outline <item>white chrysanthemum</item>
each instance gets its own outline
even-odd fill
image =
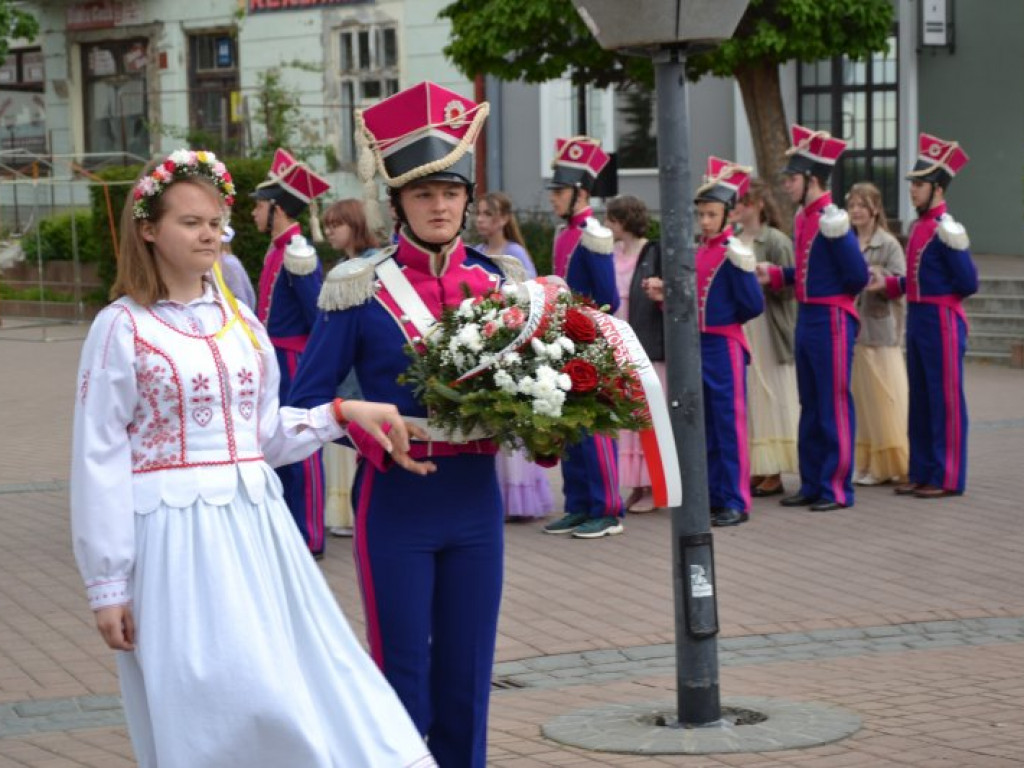
[[[498,312],[495,308],[491,308],[484,313],[480,319],[484,323],[494,320],[498,320],[500,323],[500,317],[498,316]]]
[[[521,362],[522,358],[520,353],[514,351],[510,352],[504,356],[502,361],[502,365],[509,366],[513,366],[517,365]]]
[[[553,388],[555,387],[559,375],[559,372],[550,366],[546,365],[539,365],[536,370],[536,376],[538,383]]]
[[[546,345],[546,356],[551,359],[556,361],[561,359],[563,355],[563,348],[559,343],[556,342]]]
[[[169,155],[169,159],[176,165],[187,165],[192,160],[193,156],[189,150],[185,149],[179,149],[174,151]]]
[[[531,348],[538,357],[543,358],[546,356],[547,348],[543,341],[535,337],[530,340]]]
[[[557,342],[567,353],[572,354],[575,352],[575,345],[573,341],[567,337],[561,335],[557,340]]]
[[[483,349],[483,341],[480,327],[474,323],[468,323],[458,330],[455,339],[460,345],[474,352],[478,352]]]
[[[465,298],[460,304],[459,308],[456,313],[458,317],[465,318],[472,318],[474,315],[474,299],[470,298]]]
[[[572,384],[571,377],[567,374],[561,373],[563,374],[559,374],[557,384],[560,389],[567,392],[571,390]]]
[[[554,391],[549,394],[534,398],[532,406],[534,412],[541,415],[545,415],[557,418],[562,415],[562,405],[564,404],[565,394],[559,391]]]
[[[495,371],[494,378],[496,386],[505,394],[514,395],[517,393],[517,383],[509,373],[503,369],[500,368]]]
[[[531,376],[524,376],[517,384],[517,389],[520,394],[531,396],[533,393],[536,382]]]

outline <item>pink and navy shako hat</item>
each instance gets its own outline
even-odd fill
[[[556,139],[555,157],[552,162],[553,176],[547,186],[548,190],[566,187],[579,187],[591,192],[599,175],[608,163],[610,159],[600,146],[599,140],[585,136],[578,136],[566,139]]]
[[[946,141],[922,132],[919,136],[918,157],[914,167],[908,174],[906,179],[936,183],[944,189],[949,183],[966,164],[969,158],[956,141]]]
[[[471,186],[475,177],[474,144],[489,112],[489,106],[485,101],[479,104],[433,82],[422,82],[356,113],[361,151],[359,175],[365,180],[372,179],[373,163],[389,187],[396,189],[416,180],[452,181]]]
[[[696,191],[695,202],[723,202],[727,208],[732,208],[748,191],[751,171],[750,167],[741,166],[731,161],[712,156],[707,160],[707,169],[701,185]]]
[[[275,152],[267,178],[257,186],[251,197],[272,200],[289,216],[296,217],[315,199],[330,189],[330,183],[310,169],[306,164],[296,160],[288,151],[279,148]]]
[[[794,123],[791,127],[792,146],[786,151],[788,162],[782,173],[789,174],[812,174],[824,183],[828,182],[837,160],[847,146],[847,142],[831,136],[827,131],[814,131]]]

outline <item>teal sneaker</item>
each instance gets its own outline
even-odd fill
[[[577,512],[575,513],[567,513],[561,518],[543,527],[543,532],[550,534],[566,534],[571,533],[581,525],[587,522],[590,519],[586,513]]]
[[[572,533],[574,538],[597,538],[620,534],[625,530],[620,518],[612,516],[603,516],[605,517],[592,518],[575,528]]]

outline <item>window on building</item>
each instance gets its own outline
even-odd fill
[[[615,128],[614,133],[618,165],[619,169],[654,169],[658,167],[655,113],[656,106],[655,94],[652,89],[637,85],[616,87],[614,99]]]
[[[816,130],[826,130],[850,143],[841,158],[832,178],[835,199],[839,202],[853,183],[869,180],[881,190],[888,217],[897,218],[900,176],[898,166],[898,91],[897,38],[895,32],[889,37],[889,51],[874,54],[867,61],[854,61],[844,56],[800,65],[798,69],[798,123]]]
[[[146,72],[148,64],[147,41],[142,39],[109,41],[82,46],[84,80],[85,142],[87,153],[125,153],[139,159],[149,158],[150,152],[150,139],[147,106]],[[111,158],[96,158],[97,163]]]
[[[355,139],[355,109],[364,108],[399,91],[399,60],[397,31],[395,25],[385,24],[366,25],[341,27],[338,34],[339,50],[339,72],[341,88],[341,139],[342,161],[354,162],[356,158]]]
[[[222,155],[241,154],[242,124],[235,117],[237,111],[232,109],[233,98],[237,102],[240,86],[236,39],[230,31],[224,31],[192,35],[189,38],[189,140],[193,145],[206,147]]]
[[[0,69],[0,146],[4,149],[21,149],[32,153],[43,154],[47,151],[45,109],[43,94],[45,77],[43,55],[39,48],[10,50]]]

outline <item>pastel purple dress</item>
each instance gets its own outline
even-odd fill
[[[545,517],[553,511],[553,499],[546,469],[528,460],[521,451],[512,452],[503,449],[497,455],[497,472],[501,495],[503,500],[506,520],[519,520],[541,518]],[[506,255],[515,256],[523,265],[529,278],[536,277],[536,269],[527,251],[517,243],[507,242],[505,250]],[[475,248],[486,253],[486,244],[480,244]]]

